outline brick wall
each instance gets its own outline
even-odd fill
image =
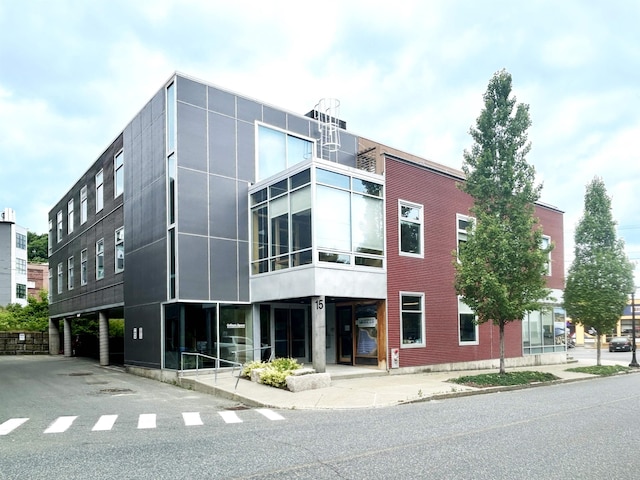
[[[38,332],[0,332],[0,355],[45,354],[49,354],[49,337],[48,333]]]

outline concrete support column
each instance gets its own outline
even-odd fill
[[[99,351],[100,365],[103,366],[109,365],[109,320],[107,315],[104,311],[100,311],[98,316],[99,324]]]
[[[72,322],[70,318],[64,318],[64,327],[63,331],[64,345],[64,357],[68,357],[72,356],[72,339],[71,328]]]
[[[311,337],[312,347],[312,367],[319,373],[324,373],[326,370],[326,305],[324,296],[314,296],[311,300],[311,324],[312,333]]]
[[[60,341],[59,320],[56,320],[49,318],[49,355],[58,355],[60,351]]]

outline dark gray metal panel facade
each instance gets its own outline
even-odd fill
[[[53,283],[49,308],[50,316],[56,318],[73,316],[79,312],[94,311],[101,306],[114,306],[123,304],[123,273],[115,273],[115,230],[124,226],[123,195],[114,198],[114,157],[123,147],[123,135],[119,135],[116,139],[80,179],[54,207],[48,214],[53,226],[52,252],[49,258],[49,268],[52,269]],[[101,168],[103,170],[104,188],[104,208],[96,213],[96,199],[95,176]],[[100,239],[104,239],[104,279],[96,280],[96,242]],[[80,224],[80,192],[83,186],[87,186],[87,222]],[[81,263],[81,251],[87,249],[87,285],[81,285],[80,267]],[[74,282],[73,289],[69,290],[67,280],[67,262],[72,255],[74,259]],[[74,201],[74,231],[68,234],[68,202],[72,197]],[[58,211],[62,211],[63,225],[63,235],[61,241],[57,242],[56,227]],[[63,276],[62,292],[58,294],[58,264],[62,264]]]

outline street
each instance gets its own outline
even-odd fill
[[[375,409],[312,411],[243,408],[229,401],[99,367],[83,359],[52,357],[0,357],[0,479],[112,479],[153,479],[176,478],[205,479],[386,479],[434,478],[439,479],[546,479],[635,478],[640,460],[628,450],[640,440],[636,426],[640,421],[640,375],[632,374],[490,394],[462,397]],[[618,353],[615,358],[631,355]]]

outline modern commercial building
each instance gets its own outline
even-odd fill
[[[9,303],[27,305],[27,229],[17,225],[15,211],[10,208],[5,208],[0,214],[0,306],[5,306]]]
[[[93,316],[100,320],[100,362],[108,362],[107,337],[109,318],[125,318],[125,364],[133,369],[169,372],[185,367],[185,351],[233,361],[270,355],[292,357],[323,371],[327,363],[374,366],[380,369],[490,362],[498,358],[498,330],[490,325],[475,326],[473,313],[459,301],[453,288],[453,253],[464,238],[471,199],[456,186],[464,180],[462,172],[398,151],[352,133],[340,118],[337,100],[322,100],[306,115],[292,113],[177,73],[150,100],[49,213],[50,332],[53,353],[62,320],[68,328],[75,318]],[[507,327],[507,356],[520,362],[533,361],[533,355],[565,351],[553,338],[554,311],[536,313]],[[557,246],[550,255],[548,285],[560,293],[563,285],[563,213],[542,203],[536,207],[546,238]]]

